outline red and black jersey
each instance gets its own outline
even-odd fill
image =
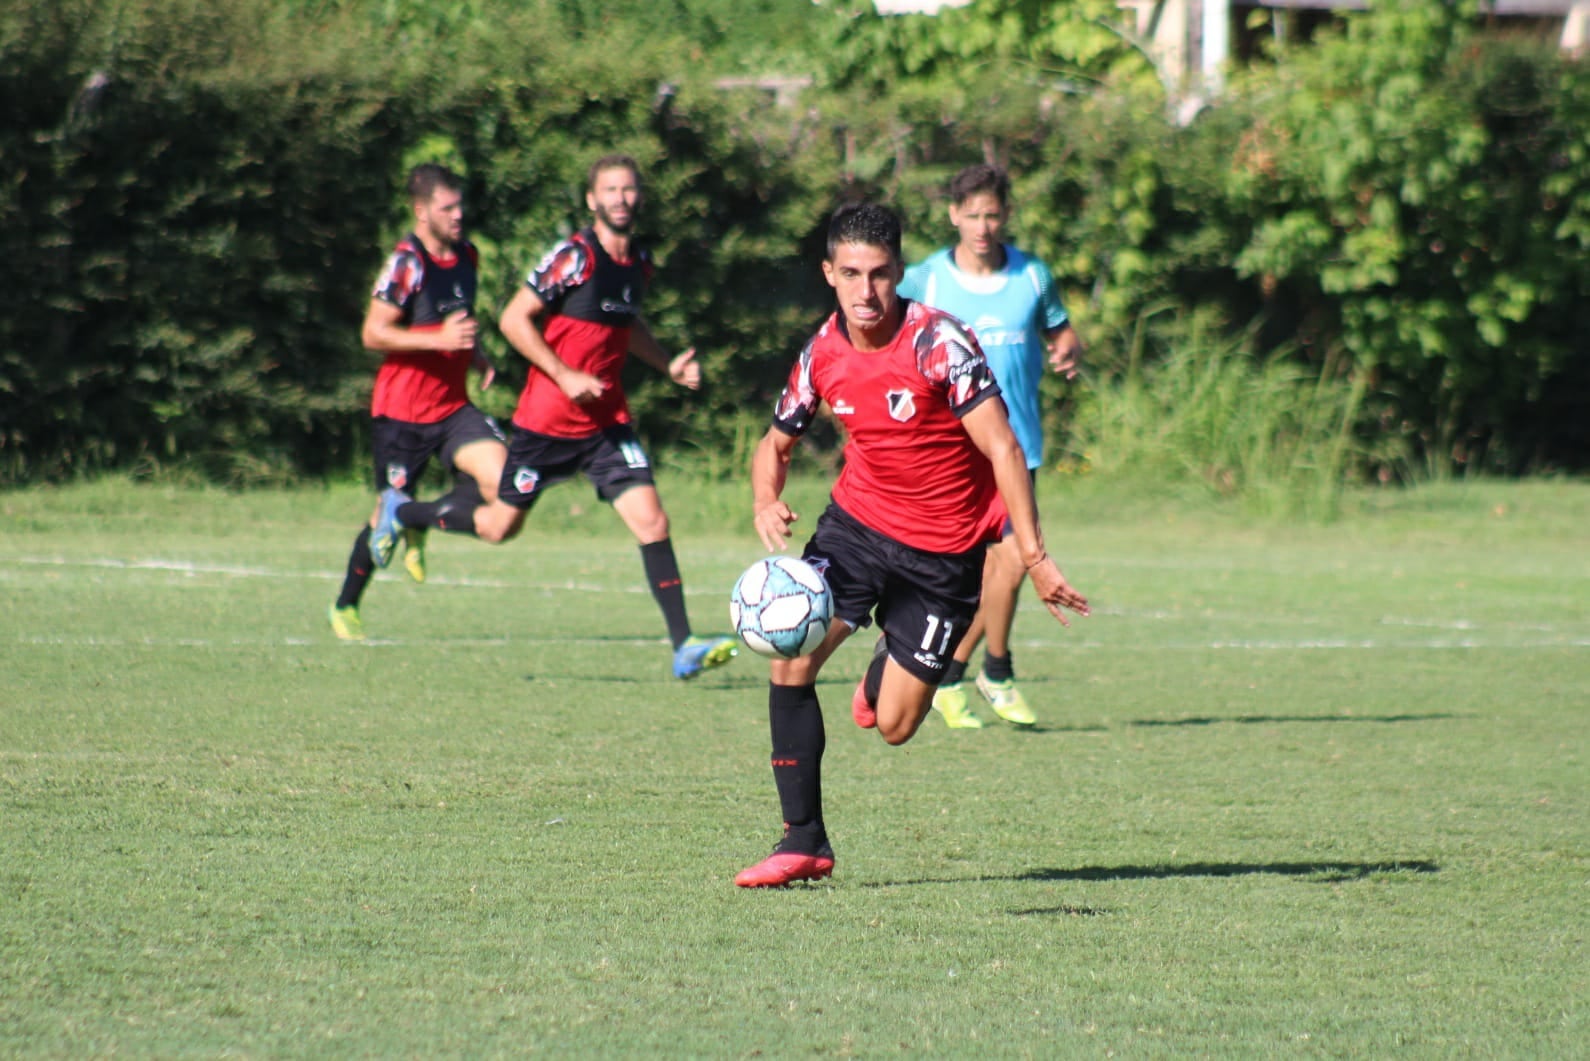
[[[888,348],[873,352],[859,352],[851,343],[836,312],[803,348],[774,412],[775,427],[797,436],[807,430],[823,400],[848,432],[843,468],[831,495],[838,506],[869,528],[919,550],[960,554],[982,542],[996,540],[1006,516],[988,460],[973,443],[959,420],[970,410],[1001,394],[970,329],[949,315],[915,302],[904,302],[902,324]]]
[[[477,284],[478,253],[470,243],[461,240],[451,257],[431,258],[418,238],[411,234],[399,242],[377,281],[371,297],[402,309],[402,324],[413,330],[438,330],[447,316],[461,309],[472,314]],[[472,349],[389,353],[378,371],[372,402],[372,414],[415,423],[438,423],[468,403],[466,376],[475,354]]]
[[[598,401],[581,406],[569,400],[551,378],[532,368],[512,420],[516,425],[539,434],[563,438],[585,438],[613,425],[630,423],[630,415],[621,383],[621,370],[629,348],[631,327],[640,314],[641,301],[655,269],[647,252],[639,251],[623,262],[610,257],[591,227],[558,244],[529,275],[527,283],[547,308],[539,324],[547,343],[565,364],[600,379],[607,387]]]

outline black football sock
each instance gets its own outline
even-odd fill
[[[983,673],[990,681],[1000,682],[1014,679],[1014,671],[1011,655],[997,656],[990,652],[985,652],[983,666]]]
[[[771,762],[787,833],[781,848],[807,854],[815,854],[826,841],[822,815],[820,774],[821,760],[825,747],[825,729],[815,685],[785,686],[770,684],[769,715],[772,744]]]
[[[963,681],[967,667],[967,662],[953,659],[947,664],[940,686],[958,684]]]
[[[671,643],[676,651],[690,636],[691,629],[687,613],[682,582],[671,540],[665,539],[659,542],[647,543],[640,546],[645,572],[651,591],[665,618]]]
[[[880,638],[863,679],[863,693],[869,704],[876,707],[881,690],[881,682],[888,656],[886,640]]]
[[[460,477],[451,492],[432,502],[411,501],[399,506],[396,513],[399,522],[406,528],[436,528],[446,532],[475,535],[474,512],[485,501],[473,478]]]
[[[341,592],[336,603],[337,608],[356,607],[359,603],[366,586],[372,577],[374,562],[369,547],[371,529],[367,526],[362,529],[355,542],[349,558],[347,571]]]

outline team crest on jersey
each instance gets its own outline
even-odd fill
[[[407,485],[407,473],[406,468],[403,464],[392,463],[387,466],[386,475],[388,485],[394,489],[403,490]]]
[[[907,422],[914,416],[916,411],[912,392],[908,389],[902,389],[886,391],[886,397],[890,416],[898,422]]]
[[[528,467],[520,467],[515,472],[513,481],[515,488],[519,493],[527,495],[535,492],[540,479],[539,473],[536,469]]]

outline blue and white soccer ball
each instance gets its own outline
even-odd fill
[[[754,562],[736,581],[730,600],[730,620],[741,640],[754,652],[773,659],[794,659],[814,651],[825,637],[833,619],[833,597],[822,575],[806,561],[786,556],[771,556]]]

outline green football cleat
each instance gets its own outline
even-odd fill
[[[972,712],[967,695],[961,683],[940,685],[935,691],[931,707],[942,716],[948,728],[957,729],[982,729],[983,722]]]
[[[980,671],[976,680],[977,689],[988,701],[997,715],[1010,724],[1022,727],[1032,727],[1037,720],[1022,694],[1016,687],[1014,679],[995,681],[989,679]]]
[[[410,578],[416,583],[424,583],[426,578],[425,550],[426,532],[425,528],[406,528],[403,532],[403,538],[405,543],[404,566]]]
[[[331,626],[336,636],[343,641],[363,641],[365,637],[357,606],[339,607],[334,603],[330,607],[328,615]]]
[[[737,655],[737,641],[729,637],[698,637],[692,636],[685,641],[673,655],[673,673],[676,678],[687,680],[695,677],[703,671],[724,665]]]

